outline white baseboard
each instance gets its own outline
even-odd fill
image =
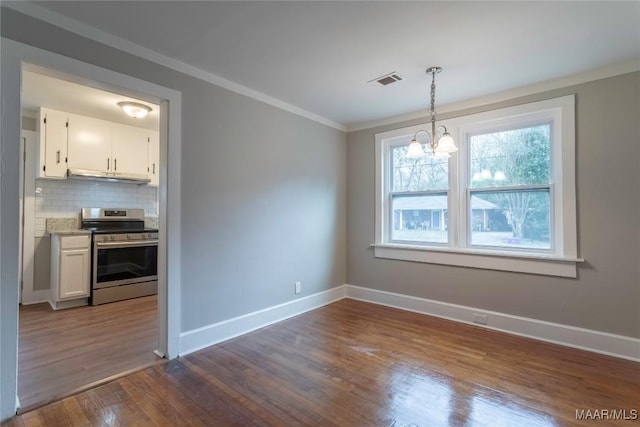
[[[335,288],[251,313],[186,332],[180,333],[180,357],[201,349],[230,339],[283,320],[326,305],[344,298],[346,293],[346,285],[342,285]]]
[[[41,303],[49,301],[50,293],[49,288],[44,290],[38,290],[30,292],[23,292],[22,296],[21,305],[27,305]]]
[[[640,361],[640,339],[580,328],[576,327],[506,314],[405,295],[350,285],[345,285],[347,298],[388,306],[447,319],[530,338],[635,361]],[[473,323],[474,313],[479,313],[487,316],[487,325],[481,325]]]
[[[349,298],[433,316],[530,338],[634,361],[640,361],[640,339],[581,328],[459,305],[351,285],[343,285],[338,287],[309,296],[186,332],[180,333],[180,352],[181,356],[244,334],[345,298]],[[474,313],[479,313],[487,316],[487,325],[473,323]]]
[[[78,307],[83,306],[88,306],[88,298],[81,298],[77,299],[64,301],[53,301],[50,299],[47,301],[53,310],[58,310]]]

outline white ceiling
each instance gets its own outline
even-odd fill
[[[46,107],[63,111],[129,125],[139,127],[157,130],[159,126],[159,106],[132,98],[63,80],[37,73],[27,71],[23,72],[22,88],[22,108],[30,112],[37,113],[38,107]],[[153,109],[144,119],[137,119],[126,116],[117,103],[123,101],[132,101],[144,103]]]
[[[153,2],[148,1],[114,2],[43,1],[35,7],[53,20],[68,17],[78,22],[65,21],[78,29],[93,27],[134,43],[187,65],[222,78],[349,128],[368,122],[418,111],[426,113],[430,81],[424,72],[427,67],[437,65],[445,69],[437,77],[437,105],[443,105],[600,70],[640,70],[640,2],[570,2],[453,2],[354,1],[350,2],[309,1]],[[385,87],[367,81],[394,70],[405,79]]]

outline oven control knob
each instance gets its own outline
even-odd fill
[[[113,241],[117,239],[117,236],[115,235],[111,235],[110,237],[110,241],[111,240]]]

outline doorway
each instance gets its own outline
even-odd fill
[[[54,109],[68,117],[67,126],[70,148],[73,135],[82,153],[96,159],[101,153],[89,126],[71,131],[74,123],[86,121],[90,124],[121,126],[125,130],[134,130],[142,135],[146,132],[157,134],[159,105],[152,104],[156,113],[142,121],[123,115],[115,100],[134,101],[128,97],[23,69],[22,90],[24,162],[21,175],[22,215],[22,287],[19,323],[19,346],[18,395],[23,408],[29,408],[127,371],[151,364],[157,357],[157,298],[145,298],[140,301],[116,303],[112,306],[96,308],[86,306],[87,298],[58,301],[54,296],[49,271],[54,271],[50,250],[53,238],[48,234],[49,224],[76,223],[64,227],[70,229],[78,228],[76,220],[81,209],[87,207],[125,207],[142,209],[153,227],[157,228],[158,216],[157,186],[74,180],[67,179],[36,179],[42,172],[38,160],[48,139],[42,137],[46,126],[41,108]],[[81,307],[53,312],[52,307],[77,302]],[[144,162],[154,150],[147,149],[137,163]],[[128,127],[137,121],[148,128]],[[157,143],[157,137],[153,141],[144,139],[144,146]],[[26,217],[37,226],[32,227],[25,221]],[[87,291],[91,288],[89,281],[85,280]],[[147,165],[136,166],[146,171]],[[79,278],[81,273],[77,272],[72,275]],[[86,111],[93,115],[86,119]],[[98,330],[100,339],[94,339]],[[125,266],[135,262],[132,258]]]
[[[160,240],[158,255],[158,351],[159,355],[169,358],[177,357],[179,350],[180,316],[180,192],[181,96],[179,92],[150,82],[128,76],[17,42],[3,39],[3,69],[2,80],[4,113],[1,120],[3,131],[2,139],[3,159],[6,163],[0,188],[2,195],[2,215],[0,223],[2,234],[2,256],[0,262],[3,280],[0,292],[3,317],[0,333],[2,343],[0,418],[10,417],[19,405],[17,398],[18,303],[20,274],[18,270],[19,212],[18,172],[21,105],[20,91],[22,70],[37,71],[46,70],[61,78],[75,76],[79,83],[91,82],[105,89],[113,89],[119,93],[135,94],[137,98],[157,103],[160,107],[162,126],[160,130],[160,164],[161,180],[159,188]],[[166,186],[169,180],[173,184],[170,192]]]
[[[142,185],[66,179],[43,179],[43,149],[49,142],[44,111],[56,111],[67,116],[67,133],[86,157],[97,158],[101,153],[89,126],[72,131],[74,125],[83,125],[82,120],[125,131],[156,135],[159,127],[158,105],[151,104],[155,112],[143,120],[133,119],[121,113],[116,101],[137,101],[129,97],[40,73],[22,70],[22,157],[20,178],[21,216],[20,266],[22,273],[19,318],[19,347],[18,394],[21,407],[27,410],[126,372],[152,364],[158,359],[157,297],[143,297],[133,301],[125,300],[98,307],[85,305],[92,299],[85,298],[57,301],[50,272],[55,271],[50,251],[54,238],[49,235],[49,227],[62,225],[70,230],[78,229],[77,217],[82,208],[107,207],[138,208],[145,212],[145,220],[157,229],[158,217],[158,188],[153,183]],[[137,158],[136,168],[145,169],[149,153],[159,150],[145,150],[146,158]],[[90,280],[81,280],[79,271],[73,273],[74,279],[86,283],[87,293],[91,288]],[[156,138],[144,139],[144,147],[158,143]],[[54,311],[67,303],[78,307]],[[157,170],[155,158],[153,172]]]

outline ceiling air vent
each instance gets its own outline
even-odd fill
[[[402,77],[394,71],[394,72],[386,74],[368,81],[368,83],[376,82],[384,86],[394,83],[398,81],[402,80]]]

